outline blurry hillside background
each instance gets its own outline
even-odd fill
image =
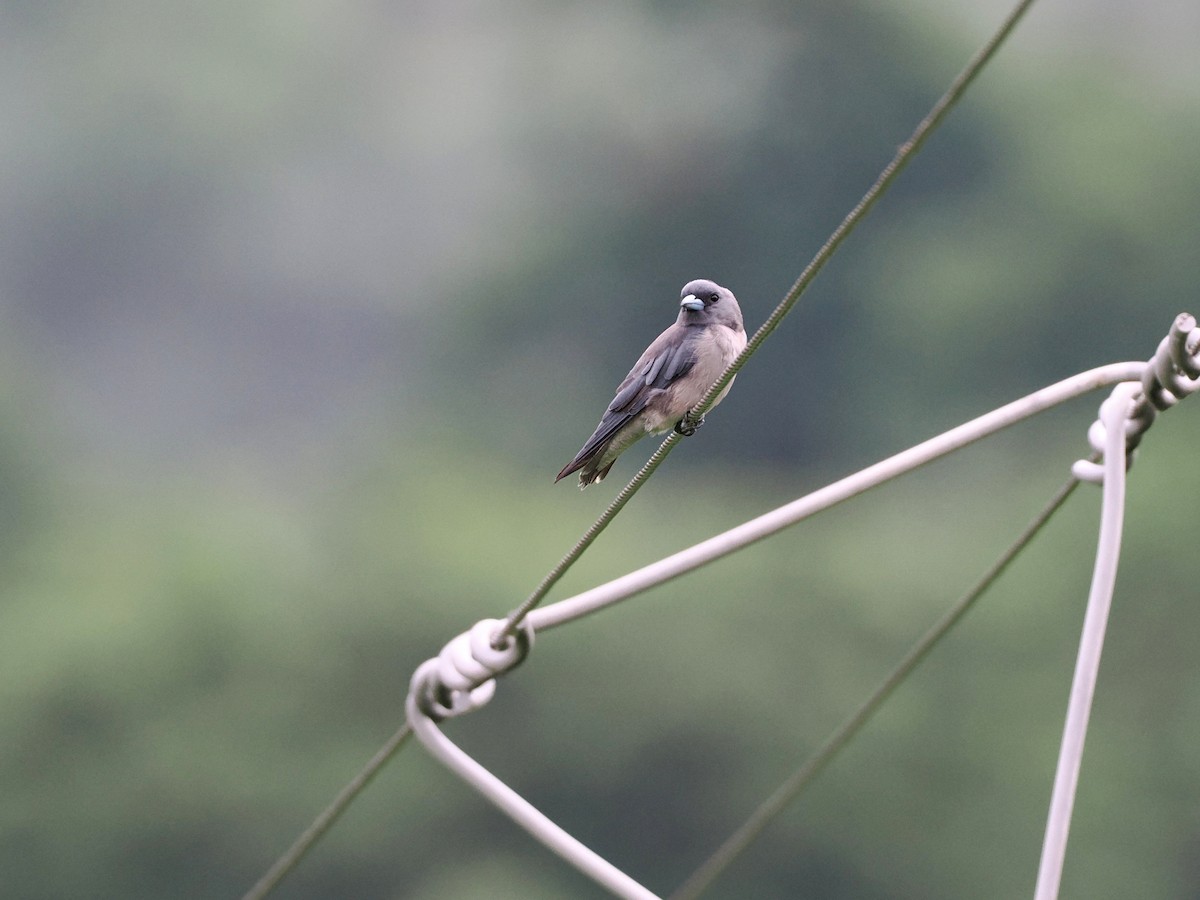
[[[404,3],[304,1],[288,3],[0,3],[0,894],[20,898],[239,896],[399,725],[409,673],[454,634],[518,604],[655,447],[640,444],[596,490],[550,482],[586,437],[636,354],[675,316],[679,287],[700,276],[731,287],[753,331],[1008,7],[998,2]],[[562,598],[689,544],[1084,367],[1149,356],[1179,310],[1196,309],[1200,229],[1200,9],[1194,4],[1045,0],[758,356],[699,435],[685,442],[550,599]],[[1067,475],[1103,395],[1098,393],[619,608],[545,635],[487,710],[447,726],[451,736],[572,832],[656,891],[669,892],[808,754],[1012,538]],[[936,898],[1026,896],[1031,892],[1097,529],[1098,492],[1087,487],[859,739],[714,887],[711,897]],[[1200,400],[1160,418],[1132,470],[1125,550],[1065,872],[1066,897],[1193,898],[1200,882],[1200,563],[1194,548]],[[279,897],[538,898],[603,896],[410,744],[278,892]]]

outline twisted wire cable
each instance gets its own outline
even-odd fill
[[[415,671],[410,683],[410,692],[423,715],[435,722],[467,713],[486,705],[495,694],[495,679],[511,670],[524,661],[533,643],[533,629],[527,623],[513,635],[507,636],[499,648],[494,645],[493,636],[500,622],[494,619],[484,619],[474,625],[470,630],[451,639],[437,656],[420,665]]]
[[[308,852],[333,826],[353,801],[357,798],[389,760],[395,755],[414,733],[407,719],[354,778],[344,786],[329,804],[243,896],[242,900],[261,900],[270,894],[278,885],[299,863]]]
[[[1011,33],[1034,1],[1020,0],[985,44],[975,53],[882,171],[872,185],[825,242],[766,320],[749,339],[746,346],[684,419],[687,425],[696,426],[720,394],[793,308],[800,297],[841,244],[865,217],[940,124]],[[526,615],[540,603],[558,581],[607,526],[677,444],[680,435],[672,431],[648,461],[572,548],[547,574],[528,597],[509,615],[505,624],[493,637],[497,642],[513,632]]]
[[[1172,407],[1185,397],[1200,389],[1200,328],[1191,314],[1180,313],[1144,368],[1140,381],[1140,391],[1132,395],[1132,407],[1124,421],[1126,468],[1132,466],[1136,449],[1159,412]],[[1100,416],[1088,429],[1088,442],[1096,453],[1103,454],[1107,442],[1106,411],[1113,406],[1127,404],[1126,390],[1117,390],[1102,404]],[[1093,460],[1079,460],[1072,466],[1072,473],[1082,481],[1100,485],[1104,479],[1104,465]]]

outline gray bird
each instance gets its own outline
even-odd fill
[[[645,351],[618,388],[595,431],[571,462],[556,477],[556,482],[578,470],[580,489],[603,480],[619,455],[643,436],[675,429],[689,435],[695,428],[681,427],[684,415],[695,406],[747,343],[741,311],[733,292],[708,280],[689,281],[682,290],[679,317]],[[732,379],[711,406],[720,403],[732,385]]]

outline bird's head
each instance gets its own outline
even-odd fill
[[[743,331],[743,322],[741,310],[735,297],[731,291],[709,280],[700,279],[692,281],[685,285],[681,292],[680,311],[678,323],[684,325],[706,325],[715,324],[724,325],[735,331]]]

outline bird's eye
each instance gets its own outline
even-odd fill
[[[719,300],[719,296],[716,292],[710,295],[710,302],[714,303]]]

